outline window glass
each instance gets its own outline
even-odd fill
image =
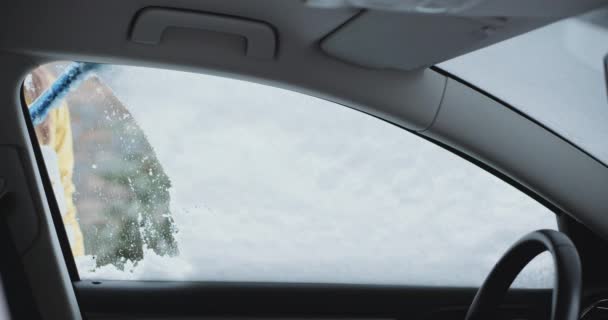
[[[274,87],[206,75],[156,69],[120,66],[101,66],[76,83],[43,119],[35,118],[36,131],[82,279],[120,279],[303,282],[478,286],[502,253],[521,236],[535,229],[556,227],[556,219],[550,211],[521,192],[465,160],[396,126],[334,103]],[[32,111],[40,101],[37,97],[74,65],[56,62],[34,70],[24,81],[24,96]],[[553,272],[549,258],[537,259],[518,280],[518,286],[550,286]]]

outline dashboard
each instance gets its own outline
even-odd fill
[[[581,320],[608,320],[608,298],[603,298],[598,300],[597,300],[589,305],[590,306],[585,307],[581,313]]]

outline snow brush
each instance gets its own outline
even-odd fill
[[[33,102],[29,108],[30,116],[34,126],[41,124],[46,118],[51,110],[59,105],[59,101],[72,89],[78,86],[86,77],[93,70],[99,69],[102,65],[94,63],[74,62],[67,67],[58,77],[47,90],[46,90]]]

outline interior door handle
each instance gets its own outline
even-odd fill
[[[250,57],[262,59],[273,59],[276,47],[276,38],[274,30],[271,26],[265,23],[238,18],[218,15],[173,9],[159,8],[147,8],[140,11],[136,18],[131,31],[130,39],[135,42],[143,44],[154,45],[159,45],[163,34],[166,29],[172,27],[204,30],[240,36],[246,40],[246,55]]]

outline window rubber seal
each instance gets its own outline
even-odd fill
[[[25,98],[22,83],[20,90],[21,107],[26,125],[38,168],[38,172],[42,182],[45,194],[49,207],[60,246],[69,275],[72,282],[76,281],[80,281],[80,279],[74,257],[71,251],[71,248],[58,204],[54,194],[53,189],[42,154],[40,145],[36,136],[35,130],[29,114],[29,110]]]

